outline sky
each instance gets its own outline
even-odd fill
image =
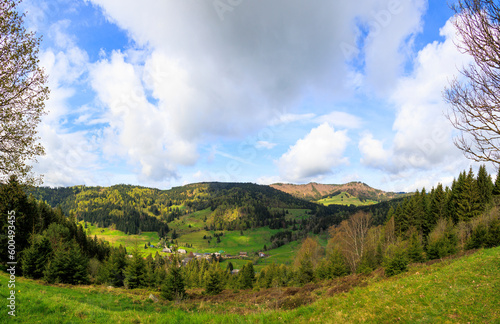
[[[43,37],[39,54],[40,64],[49,76],[50,99],[46,103],[47,112],[39,126],[39,134],[46,153],[34,166],[34,172],[44,175],[44,186],[100,185],[131,184],[163,189],[203,181],[250,182],[262,184],[315,182],[333,184],[360,181],[379,189],[399,192],[450,184],[455,176],[472,166],[477,173],[477,165],[466,159],[453,143],[456,132],[444,115],[449,108],[443,99],[443,90],[472,59],[456,50],[457,37],[451,22],[454,16],[446,1],[406,0],[307,1],[295,0],[25,0],[19,9],[26,13],[25,26]],[[489,173],[497,174],[488,164]]]

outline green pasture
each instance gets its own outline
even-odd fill
[[[354,196],[353,196],[346,192],[343,192],[337,195],[333,196],[332,196],[316,201],[316,203],[322,204],[326,206],[333,205],[348,205],[363,206],[367,205],[376,204],[379,202],[371,200],[366,200],[362,201],[358,198]]]

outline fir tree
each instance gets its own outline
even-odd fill
[[[222,272],[220,268],[219,263],[213,263],[209,270],[206,272],[204,277],[205,281],[205,293],[209,295],[216,295],[222,292],[224,287],[224,282]]]
[[[478,202],[479,206],[478,207],[481,211],[485,209],[487,205],[491,202],[493,193],[493,184],[491,178],[488,174],[484,165],[481,165],[479,169],[476,182],[479,196]]]
[[[173,261],[168,270],[165,279],[161,288],[161,293],[162,297],[168,300],[179,300],[184,299],[186,295],[183,275],[182,275],[179,261],[177,257],[174,257]]]
[[[238,275],[239,288],[244,289],[251,289],[253,288],[253,284],[255,280],[255,273],[254,268],[252,262],[249,262],[243,266],[240,271]]]
[[[146,267],[145,262],[140,253],[137,243],[132,251],[132,258],[129,260],[128,264],[124,270],[125,280],[124,278],[124,283],[127,288],[132,289],[146,286],[145,285],[145,275]]]
[[[494,183],[493,190],[493,195],[500,195],[500,167],[499,167],[497,175]]]
[[[480,214],[479,198],[479,194],[476,180],[471,167],[468,173],[462,180],[461,189],[458,193],[457,208],[457,214],[458,220],[468,221]]]
[[[33,235],[31,246],[23,251],[22,262],[22,269],[25,277],[29,278],[38,279],[43,277],[46,266],[51,256],[52,252],[52,248],[49,241],[46,237],[39,235]]]

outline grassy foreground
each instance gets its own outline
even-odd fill
[[[77,287],[44,285],[36,281],[16,277],[16,318],[9,317],[6,299],[9,294],[7,274],[0,274],[0,296],[2,300],[0,312],[0,323],[12,322],[27,323],[301,323],[309,322],[330,323],[388,323],[396,321],[406,323],[500,323],[500,247],[483,250],[461,258],[445,260],[431,265],[421,264],[410,267],[409,272],[389,279],[376,275],[368,276],[363,284],[336,294],[323,294],[323,290],[311,290],[311,304],[288,310],[274,309],[271,302],[251,298],[213,299],[204,299],[176,304],[172,302],[161,302],[155,303],[147,298],[150,292],[144,290],[130,291],[101,287],[83,286]],[[238,292],[250,296],[256,292]]]

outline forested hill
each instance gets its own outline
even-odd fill
[[[53,207],[60,206],[63,212],[67,215],[75,216],[78,220],[84,220],[96,224],[100,227],[107,227],[115,223],[116,228],[126,233],[136,234],[140,231],[157,231],[162,238],[169,230],[168,223],[184,215],[209,208],[211,212],[207,220],[207,227],[215,229],[241,229],[264,226],[275,227],[284,220],[284,209],[290,208],[311,210],[311,214],[327,215],[326,209],[319,212],[322,207],[310,202],[296,198],[288,194],[270,187],[248,183],[197,183],[165,190],[156,189],[127,185],[117,185],[109,187],[97,187],[77,186],[65,188],[57,188],[39,187],[30,192],[36,199],[45,201]]]

